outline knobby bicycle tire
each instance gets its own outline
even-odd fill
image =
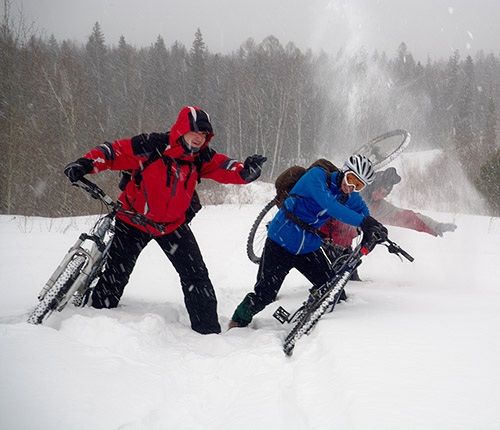
[[[336,279],[322,298],[320,299],[309,308],[304,310],[297,320],[294,326],[285,339],[283,346],[283,350],[287,356],[292,356],[296,342],[304,335],[308,335],[314,328],[324,314],[336,304],[340,295],[351,275],[351,272],[346,271],[343,275]]]
[[[400,155],[409,144],[411,140],[411,135],[407,130],[401,129],[397,129],[383,134],[372,139],[356,151],[357,154],[364,155],[372,161],[374,169],[377,171],[383,168]],[[401,140],[388,140],[396,137],[401,137]]]
[[[267,228],[269,223],[275,216],[279,209],[276,205],[275,201],[271,200],[260,212],[252,225],[247,241],[247,254],[250,260],[256,264],[259,264],[261,260],[263,248],[267,237]]]
[[[78,276],[82,268],[86,261],[86,257],[82,255],[76,255],[68,264],[49,291],[45,294],[44,298],[40,301],[28,318],[27,322],[31,324],[41,324],[53,311],[57,309],[59,305],[66,297],[65,297]]]
[[[83,283],[83,285],[76,291],[74,293],[71,299],[71,303],[76,307],[83,307],[87,304],[92,290],[95,285],[99,279],[107,259],[108,252],[105,252],[99,259],[96,263],[93,264],[92,269],[90,273]]]

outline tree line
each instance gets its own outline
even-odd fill
[[[256,152],[268,156],[262,179],[270,182],[284,169],[294,164],[307,165],[321,156],[340,163],[351,150],[373,137],[395,128],[407,128],[413,135],[412,149],[442,148],[449,159],[454,158],[476,186],[487,198],[494,213],[500,213],[500,160],[497,130],[499,124],[500,84],[500,58],[493,53],[481,53],[463,58],[457,50],[448,60],[427,60],[425,65],[415,61],[407,46],[402,42],[393,55],[363,50],[328,55],[301,51],[292,43],[283,46],[275,36],[268,36],[260,44],[249,38],[237,51],[225,55],[210,53],[199,28],[189,49],[177,41],[167,46],[161,35],[149,47],[133,48],[122,35],[116,46],[106,44],[105,34],[97,22],[84,46],[31,33],[4,13],[0,34],[0,126],[2,153],[0,164],[0,213],[49,216],[65,216],[85,213],[92,208],[87,201],[74,203],[69,183],[62,173],[63,167],[102,142],[128,138],[143,132],[166,131],[173,125],[181,108],[188,105],[202,107],[211,115],[215,130],[214,149],[239,160]],[[117,190],[118,173],[107,172],[101,175],[107,189]]]

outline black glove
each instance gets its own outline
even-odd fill
[[[435,231],[435,233],[440,237],[442,237],[444,232],[453,232],[456,230],[457,226],[456,224],[452,223],[440,223],[436,226]]]
[[[263,163],[268,159],[264,156],[255,154],[251,156],[247,157],[244,163],[244,168],[240,171],[240,175],[245,182],[251,182],[257,179],[261,175],[262,167]]]
[[[89,173],[93,170],[93,161],[89,159],[85,158],[81,158],[67,165],[64,169],[64,174],[68,177],[71,182],[76,182],[80,180],[85,175]]]
[[[132,170],[126,170],[121,172],[122,177],[121,178],[118,186],[121,191],[124,191],[126,188],[128,184],[132,179]]]
[[[387,240],[388,232],[386,228],[379,222],[375,218],[368,216],[363,219],[360,226],[363,232],[363,238],[362,243],[370,252],[377,243],[381,243]]]

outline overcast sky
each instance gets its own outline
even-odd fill
[[[425,62],[429,54],[432,59],[448,58],[456,48],[462,56],[473,55],[480,49],[500,54],[500,0],[10,0],[13,16],[22,7],[26,21],[35,23],[37,28],[48,36],[52,34],[60,41],[67,39],[85,43],[96,20],[100,23],[108,45],[116,45],[122,34],[128,43],[138,47],[152,45],[160,34],[169,47],[176,39],[190,48],[197,28],[200,28],[206,45],[211,52],[227,53],[235,50],[250,36],[259,44],[267,35],[275,35],[283,45],[291,41],[302,50],[309,48],[316,52],[322,49],[329,53],[336,53],[340,48],[353,49],[363,46],[370,51],[377,49],[393,56],[403,40],[416,59]]]

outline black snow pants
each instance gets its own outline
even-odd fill
[[[179,274],[186,307],[190,318],[192,329],[202,334],[220,333],[221,329],[218,321],[216,296],[198,245],[190,227],[185,223],[173,232],[162,236],[153,236],[117,219],[114,240],[111,246],[105,269],[92,293],[92,308],[113,308],[117,306],[140,253],[152,239],[158,243]]]
[[[293,267],[306,277],[313,285],[313,289],[320,287],[330,279],[333,274],[328,261],[326,257],[321,250],[301,255],[293,255],[267,237],[265,244],[261,261],[259,267],[256,283],[254,287],[254,292],[248,293],[236,310],[232,318],[239,326],[245,326],[250,323],[254,315],[261,311],[269,304],[275,300],[285,278]]]

